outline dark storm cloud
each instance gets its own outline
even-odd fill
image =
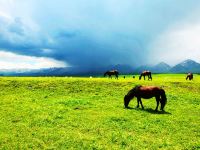
[[[60,52],[53,55],[53,57],[60,60],[67,60],[70,64],[77,65],[107,65],[111,63],[115,63],[115,61],[119,63],[121,63],[116,60],[119,58],[115,57],[119,55],[119,51],[116,51],[118,48],[109,43],[98,41],[94,37],[87,35],[83,35],[85,34],[78,32],[80,33],[75,35],[77,36],[70,36],[65,34],[63,34],[67,36],[59,36],[53,49],[56,49]]]
[[[20,18],[15,18],[14,22],[8,26],[8,30],[12,33],[19,34],[17,35],[23,36],[24,34],[23,24],[22,23]]]
[[[69,31],[61,30],[56,34],[55,38],[60,38],[67,39],[75,37],[80,33],[77,31]]]
[[[179,0],[177,1],[168,0],[163,2],[158,0],[152,1],[143,0],[145,1],[130,0],[126,1],[115,0],[117,1],[109,0],[95,1],[91,0],[66,1],[62,0],[56,1],[42,1],[32,1],[31,9],[30,13],[28,8],[24,8],[30,15],[24,15],[23,9],[18,11],[23,13],[11,17],[15,17],[10,21],[6,22],[5,19],[0,16],[0,48],[5,50],[14,52],[19,54],[23,54],[31,56],[41,56],[50,57],[67,62],[71,65],[78,66],[101,66],[113,64],[125,64],[136,65],[146,64],[147,60],[149,60],[149,54],[152,51],[148,49],[148,45],[161,33],[169,26],[175,22],[182,19],[189,14],[193,10],[197,9],[198,3],[196,1],[184,2]],[[29,26],[31,23],[30,18],[38,26],[39,30],[32,30]],[[25,24],[27,19],[29,23]],[[20,4],[18,7],[22,7]]]

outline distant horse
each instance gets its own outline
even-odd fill
[[[144,71],[140,74],[139,79],[140,81],[143,75],[145,81],[145,76],[148,76],[148,80],[151,80],[149,79],[153,80],[152,79],[151,72],[149,71]]]
[[[159,109],[163,111],[166,103],[167,101],[166,94],[165,96],[165,91],[162,89],[158,87],[154,86],[142,86],[138,85],[140,86],[136,86],[127,93],[127,95],[125,95],[124,100],[124,104],[125,108],[128,108],[128,103],[129,105],[130,100],[134,98],[134,95],[137,99],[137,109],[139,106],[139,102],[141,105],[142,109],[144,109],[141,99],[142,98],[147,99],[151,99],[149,98],[155,97],[156,99],[157,105],[155,110],[157,111],[158,109],[159,103],[161,103],[161,108]]]
[[[118,79],[119,72],[116,70],[111,70],[113,71],[108,71],[104,73],[104,78],[107,74],[109,77],[110,78],[112,78],[112,75],[115,75],[115,78]]]
[[[193,74],[192,73],[188,73],[186,79],[186,81],[189,77],[189,80],[193,80]]]

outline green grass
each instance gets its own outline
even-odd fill
[[[193,81],[185,81],[185,75],[179,75],[167,74],[161,75],[153,75],[153,81],[139,81],[137,75],[135,79],[128,75],[125,80],[121,77],[119,80],[103,78],[76,78],[54,77],[0,77],[0,149],[94,149],[192,149],[200,149],[200,75],[195,75]],[[144,110],[135,108],[137,99],[133,99],[129,105],[134,109],[123,109],[123,96],[133,87],[138,84],[145,85],[154,85],[163,87],[165,89],[168,101],[165,109],[166,113],[155,112],[156,103],[155,99],[143,100]]]

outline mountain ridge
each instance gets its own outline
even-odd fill
[[[94,66],[86,67],[88,66],[82,67],[84,66],[70,67],[56,68],[36,69],[31,70],[29,69],[17,69],[13,70],[5,69],[0,70],[0,75],[3,76],[53,76],[83,76],[98,75],[102,74],[106,71],[108,70],[112,70],[116,69],[117,70],[122,74],[136,74],[140,73],[145,70],[149,70],[153,73],[188,73],[186,72],[200,73],[200,63],[190,59],[188,59],[179,63],[172,67],[166,63],[165,62],[161,62],[155,65],[143,65],[138,67],[134,67],[130,65],[126,64],[122,64],[112,65],[104,67],[92,67]]]
[[[200,63],[198,63],[195,61],[190,59],[186,59],[188,60],[185,60],[176,65],[172,68],[171,67],[170,72],[175,73],[183,73],[187,72],[200,73]]]

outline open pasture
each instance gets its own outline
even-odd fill
[[[118,80],[105,78],[89,78],[45,77],[0,77],[0,149],[95,149],[193,149],[200,149],[200,75],[194,75],[194,81],[185,81],[185,75],[181,74],[176,75],[172,74],[161,74],[153,75],[153,81],[148,81],[140,80],[127,75],[125,79],[121,75]],[[165,91],[168,99],[165,109],[165,113],[160,112],[155,112],[156,102],[154,98],[149,100],[143,100],[144,110],[135,107],[137,103],[135,98],[128,104],[133,109],[124,109],[123,99],[125,94],[137,84],[161,86]]]

